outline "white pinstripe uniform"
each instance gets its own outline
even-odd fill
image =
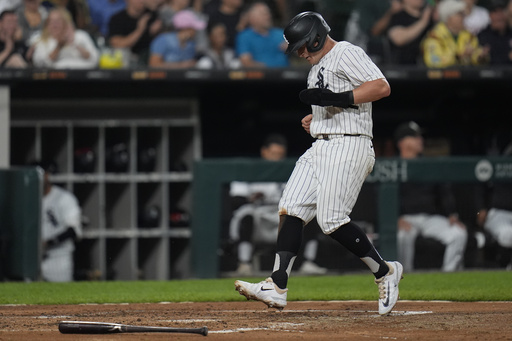
[[[42,226],[41,237],[44,242],[53,239],[65,231],[70,227],[74,228],[77,237],[80,238],[82,234],[81,221],[81,209],[75,196],[70,192],[58,186],[53,185],[49,193],[44,196],[42,204]],[[68,282],[73,280],[73,272],[74,268],[73,257],[73,253],[75,249],[75,244],[73,240],[68,239],[47,250],[41,265],[41,270],[43,278],[47,281],[56,282]]]
[[[299,158],[291,175],[279,204],[279,213],[298,217],[307,223],[316,216],[324,233],[329,234],[350,221],[349,217],[365,179],[371,171],[375,162],[375,155],[372,143],[372,103],[358,104],[358,109],[345,109],[337,107],[324,107],[312,105],[313,118],[310,127],[310,132],[313,137],[318,138],[306,152]],[[366,82],[386,78],[361,48],[344,41],[337,43],[317,64],[312,66],[308,76],[308,88],[326,88],[336,93],[353,90]],[[327,134],[328,139],[323,138]]]

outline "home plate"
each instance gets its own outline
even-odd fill
[[[374,313],[378,314],[378,315],[375,316],[405,316],[418,315],[431,314],[434,312],[432,311],[392,311],[389,313],[385,315],[381,315],[377,313],[379,312],[377,311],[353,311],[351,312],[364,313]]]

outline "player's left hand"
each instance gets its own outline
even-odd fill
[[[302,126],[309,135],[310,133],[310,127],[312,119],[312,114],[309,114],[305,116],[301,121]]]

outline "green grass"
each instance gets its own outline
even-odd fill
[[[214,279],[210,280],[135,281],[115,281],[59,283],[31,282],[33,283],[11,282],[0,283],[0,304],[70,304],[93,303],[133,303],[207,301],[241,301],[246,300],[234,290],[233,279]],[[491,301],[512,301],[512,272],[500,271],[473,271],[456,273],[416,273],[406,275],[400,286],[400,299],[409,300]],[[352,274],[350,275],[310,277],[290,277],[288,300],[375,300],[378,294],[372,276],[368,274]],[[245,280],[259,281],[263,278],[252,278]]]

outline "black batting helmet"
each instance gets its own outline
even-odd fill
[[[291,53],[296,51],[305,44],[308,51],[311,52],[317,52],[322,48],[330,31],[330,28],[321,15],[315,12],[307,11],[308,12],[303,12],[295,16],[286,27],[284,31],[284,38],[289,44],[285,53]]]

